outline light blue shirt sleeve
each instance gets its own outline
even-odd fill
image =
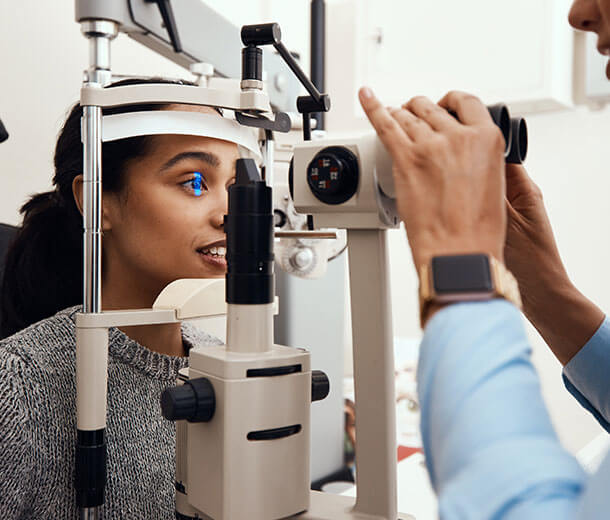
[[[610,511],[610,495],[606,490],[610,475],[610,462],[604,462],[597,475],[589,479],[575,459],[560,446],[542,399],[537,374],[530,360],[531,353],[520,314],[514,306],[502,299],[489,302],[456,304],[439,311],[429,322],[422,341],[418,371],[418,390],[421,407],[421,428],[427,465],[432,484],[439,497],[439,513],[442,520],[486,519],[518,520],[606,518]]]
[[[594,335],[564,367],[563,376],[565,386],[581,405],[593,414],[600,424],[606,431],[610,432],[610,321],[607,317]]]

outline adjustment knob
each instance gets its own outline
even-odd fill
[[[205,378],[198,378],[191,380],[185,381],[183,385],[169,388],[162,393],[161,400],[162,415],[168,420],[174,421],[181,420],[186,420],[190,422],[207,422],[211,420],[215,411],[215,396],[213,387],[209,380]]]
[[[312,402],[321,400],[325,399],[328,395],[330,390],[330,384],[329,380],[327,376],[324,372],[317,370],[312,371]]]
[[[325,148],[318,153],[307,167],[307,180],[312,193],[322,202],[335,205],[343,203],[350,199],[357,192],[359,177],[358,160],[352,152],[346,148],[337,146]]]
[[[314,253],[311,248],[303,248],[296,251],[290,259],[290,263],[295,269],[303,271],[307,270],[313,263],[315,259]]]

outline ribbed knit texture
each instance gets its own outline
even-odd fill
[[[78,518],[73,483],[76,433],[75,386],[75,317],[78,307],[67,309],[0,342],[0,519],[61,519]],[[133,341],[117,328],[109,330],[108,403],[107,428],[108,452],[108,478],[103,519],[174,519],[175,424],[161,417],[160,397],[163,390],[174,384],[179,369],[187,366],[187,358],[164,355],[153,352]],[[186,347],[219,344],[219,340],[189,325],[182,325],[183,337]]]

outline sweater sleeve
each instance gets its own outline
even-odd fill
[[[35,455],[32,417],[28,406],[27,377],[27,368],[25,362],[17,356],[7,351],[0,344],[0,442],[1,450],[0,463],[0,518],[7,520],[26,518],[31,518],[36,490],[34,480],[38,469],[35,461]]]

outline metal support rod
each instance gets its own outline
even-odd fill
[[[90,508],[81,508],[80,513],[80,520],[99,520],[102,518],[99,514],[98,508],[92,508],[94,507]]]
[[[326,22],[325,17],[325,0],[311,0],[311,20],[310,25],[311,29],[310,40],[310,74],[312,82],[320,92],[325,92],[325,52],[326,48],[325,29]],[[324,130],[325,126],[325,115],[322,111],[312,115],[317,121],[316,130]]]
[[[273,236],[277,239],[285,238],[288,239],[337,239],[337,233],[333,231],[304,231],[298,230],[294,231],[276,231]]]
[[[83,275],[84,292],[83,297],[83,313],[101,313],[102,282],[101,277],[101,254],[102,240],[101,217],[102,195],[101,148],[101,108],[96,106],[84,106],[83,111],[83,123],[82,130],[84,167],[83,186],[83,242],[84,252]]]
[[[89,334],[84,335],[77,327],[76,337],[77,427],[77,439],[75,460],[77,500],[80,520],[97,520],[101,518],[100,508],[104,501],[106,470],[106,446],[105,433],[107,370],[107,331],[92,336],[101,336],[101,341],[94,341]],[[100,106],[87,105],[82,107],[81,137],[83,144],[83,313],[100,313],[102,308],[102,110]],[[81,31],[89,41],[89,67],[86,71],[85,86],[101,88],[111,81],[111,69],[110,46],[118,31],[118,25],[114,22],[103,20],[89,20],[82,23]],[[83,384],[83,375],[91,373],[98,375]]]
[[[397,459],[395,403],[393,331],[392,324],[387,243],[387,230],[357,230],[348,229],[349,267],[352,317],[353,351],[356,414],[356,471],[357,497],[354,513],[387,520],[397,519]]]
[[[322,95],[311,81],[300,68],[290,53],[283,44],[280,42],[274,45],[275,48],[285,61],[289,67],[303,85],[314,100],[318,103],[321,101]]]
[[[86,82],[95,83],[102,87],[111,81],[111,41],[117,36],[118,30],[118,25],[114,22],[103,20],[89,20],[81,23],[81,31],[85,37],[89,39],[89,67],[87,70],[87,78]]]
[[[304,141],[310,141],[311,139],[311,114],[309,113],[304,113],[303,116],[303,135]]]
[[[274,182],[273,171],[274,173],[274,160],[275,142],[273,139],[273,134],[270,130],[265,130],[266,138],[263,152],[264,156],[264,160],[263,179],[269,187],[273,188]]]
[[[89,58],[91,64],[95,64],[92,72],[103,70],[105,71],[110,70],[110,41],[108,38],[100,37],[94,37],[89,39]],[[96,82],[96,78],[89,77],[90,81]]]

